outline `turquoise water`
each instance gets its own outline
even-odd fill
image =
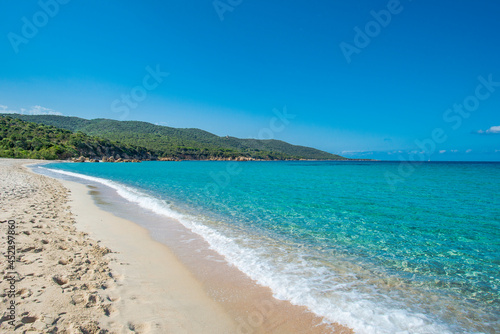
[[[53,170],[77,173],[114,187],[123,197],[158,213],[175,218],[208,241],[211,247],[226,257],[228,261],[263,285],[270,287],[277,298],[290,300],[296,304],[303,305],[330,321],[340,322],[362,333],[415,333],[500,332],[500,195],[500,163],[422,163],[394,189],[388,184],[385,176],[388,172],[398,174],[399,162],[224,162],[184,161],[180,162],[145,162],[138,164],[91,164],[61,163],[44,166]]]

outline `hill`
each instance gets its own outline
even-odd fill
[[[68,130],[57,128],[53,126],[24,121],[7,116],[0,116],[0,157],[17,158],[44,159],[52,160],[73,158],[81,156],[94,159],[99,159],[103,156],[118,156],[128,159],[137,159],[141,160],[151,158],[146,149],[142,148],[119,144],[106,139],[90,136],[80,132],[74,133]]]
[[[233,137],[220,137],[208,132],[198,129],[182,129],[156,125],[150,123],[137,121],[119,121],[107,119],[97,119],[89,120],[76,117],[71,117],[51,115],[28,115],[10,114],[8,116],[35,123],[49,125],[74,132],[78,131],[91,136],[96,136],[113,142],[122,145],[134,147],[140,147],[157,157],[162,158],[196,159],[210,159],[217,158],[224,159],[242,157],[269,160],[297,159],[334,160],[347,160],[346,158],[308,147],[294,145],[278,140],[241,139]]]

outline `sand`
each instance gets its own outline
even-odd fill
[[[6,262],[2,259],[1,277],[2,320],[0,327],[1,333],[231,333],[235,333],[236,325],[217,303],[208,297],[201,286],[164,246],[151,240],[147,231],[129,221],[98,209],[93,203],[84,185],[68,182],[61,183],[53,179],[30,172],[22,164],[34,161],[0,159],[0,178],[1,190],[0,205],[1,237],[0,248],[4,254],[8,252],[8,220],[15,220],[15,241],[17,261],[14,270],[9,270]],[[7,307],[11,301],[15,301],[15,318],[12,327]],[[14,297],[10,296],[9,272],[15,272]]]
[[[305,308],[274,299],[270,290],[259,286],[236,269],[230,274],[204,262],[196,263],[206,275],[209,271],[218,272],[202,278],[183,263],[163,244],[152,239],[149,231],[127,219],[120,218],[96,206],[89,187],[83,184],[59,180],[33,173],[24,165],[38,162],[33,160],[0,159],[0,183],[1,187],[0,208],[0,249],[7,256],[9,248],[9,225],[16,233],[10,247],[15,246],[17,260],[9,270],[9,262],[1,259],[1,294],[2,304],[0,326],[0,333],[234,333],[353,333],[349,328],[328,324]],[[15,304],[15,319],[11,322],[9,305]]]

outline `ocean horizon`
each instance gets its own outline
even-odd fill
[[[373,161],[276,161],[272,162],[182,161],[178,162],[144,162],[137,164],[85,163],[53,163],[33,168],[38,172],[96,182],[113,189],[125,200],[169,219],[173,218],[201,237],[230,263],[261,285],[271,288],[275,297],[307,308],[327,321],[345,325],[360,333],[492,333],[500,331],[500,199],[498,195],[500,180],[500,162],[424,162],[413,165],[412,173],[401,174],[401,162]],[[397,185],[389,183],[386,175],[400,175]]]

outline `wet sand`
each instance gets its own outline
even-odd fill
[[[0,182],[2,190],[0,220],[14,220],[16,228],[15,245],[19,262],[15,262],[15,298],[10,298],[7,277],[10,271],[2,262],[2,299],[4,306],[14,300],[16,307],[14,327],[9,323],[8,310],[2,310],[1,332],[21,332],[30,330],[37,333],[329,333],[351,333],[348,328],[323,324],[321,318],[315,316],[304,308],[274,299],[269,289],[259,286],[236,269],[225,264],[222,257],[214,252],[217,265],[212,262],[195,260],[185,264],[183,258],[158,241],[153,240],[148,229],[99,208],[91,194],[93,190],[84,184],[57,180],[30,172],[23,164],[37,162],[32,160],[0,159]],[[8,224],[2,223],[0,248],[6,253]]]

